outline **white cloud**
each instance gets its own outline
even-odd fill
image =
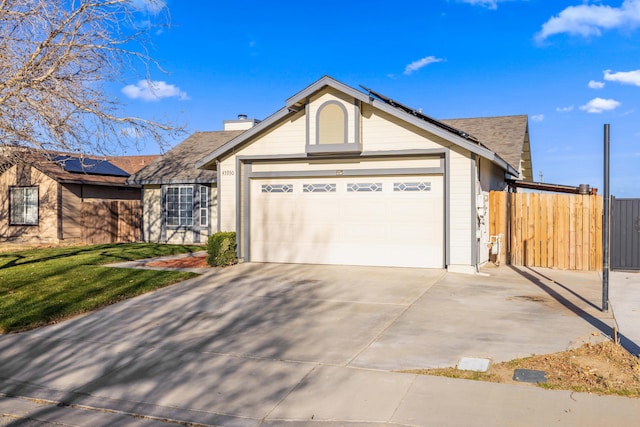
[[[420,59],[409,64],[405,67],[404,74],[409,75],[418,70],[430,64],[435,63],[442,62],[443,59],[433,56],[429,56]]]
[[[640,25],[640,0],[625,0],[620,7],[613,7],[605,5],[593,4],[584,4],[576,6],[571,6],[566,8],[543,24],[542,29],[535,36],[538,41],[543,41],[548,37],[557,34],[566,33],[585,37],[601,35],[602,30],[607,30],[616,28],[625,29],[632,29]]]
[[[158,101],[163,98],[168,98],[175,97],[181,100],[188,100],[189,98],[187,94],[179,89],[177,86],[161,81],[140,80],[136,85],[127,85],[122,90],[123,93],[130,98],[135,99],[141,99],[145,101]]]
[[[563,107],[557,107],[556,110],[557,112],[566,113],[564,112],[569,112],[573,111],[574,107],[573,105],[569,105],[571,106]]]
[[[531,116],[531,120],[537,122],[542,122],[544,119],[544,115],[542,114],[536,114],[538,115],[533,115]]]
[[[610,111],[615,109],[619,107],[621,103],[615,100],[611,99],[605,99],[597,97],[593,99],[586,104],[580,107],[580,109],[589,113],[594,113],[598,114],[606,111]]]
[[[592,89],[601,89],[606,85],[604,84],[606,83],[602,82],[592,80],[588,82],[588,87]]]
[[[633,85],[640,86],[640,70],[636,70],[632,71],[611,73],[611,70],[604,70],[604,79],[608,81],[613,81],[618,82],[624,84],[629,84]]]

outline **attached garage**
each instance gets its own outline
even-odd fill
[[[284,108],[214,151],[197,163],[197,167],[216,171],[217,193],[217,230],[237,232],[238,256],[246,262],[296,263],[437,268],[472,273],[488,258],[488,219],[486,205],[489,191],[504,188],[506,176],[519,176],[519,172],[481,141],[465,132],[374,93],[363,93],[325,76],[287,100]],[[469,124],[507,147],[514,146],[528,156],[528,134],[525,115],[502,120],[480,119],[474,122],[460,121],[456,125]],[[485,127],[498,122],[494,130]]]
[[[250,213],[249,259],[259,262],[366,265],[435,268],[444,268],[444,190],[442,175],[420,176],[395,176],[374,175],[356,177],[251,179]]]

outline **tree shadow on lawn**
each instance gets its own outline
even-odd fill
[[[181,254],[188,254],[204,250],[204,247],[192,247],[180,245],[162,245],[139,243],[115,243],[111,244],[65,247],[34,249],[24,252],[15,253],[11,252],[0,253],[0,269],[58,260],[81,255],[94,254],[94,259],[78,262],[73,264],[94,265],[99,265],[107,263],[114,263],[135,260],[141,250],[149,251],[144,258],[153,258],[163,256],[169,256]],[[29,256],[31,251],[33,255]]]

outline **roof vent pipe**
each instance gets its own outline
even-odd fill
[[[590,193],[590,186],[587,184],[579,184],[579,189],[578,187],[579,193],[579,194],[584,195],[586,195]]]
[[[245,114],[238,114],[238,120],[245,120],[247,119],[247,115]]]

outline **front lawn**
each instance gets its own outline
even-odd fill
[[[132,243],[120,244],[34,249],[0,254],[0,333],[23,331],[59,321],[89,311],[196,276],[186,272],[115,268],[101,266],[105,264],[199,251],[202,247],[192,246]]]

